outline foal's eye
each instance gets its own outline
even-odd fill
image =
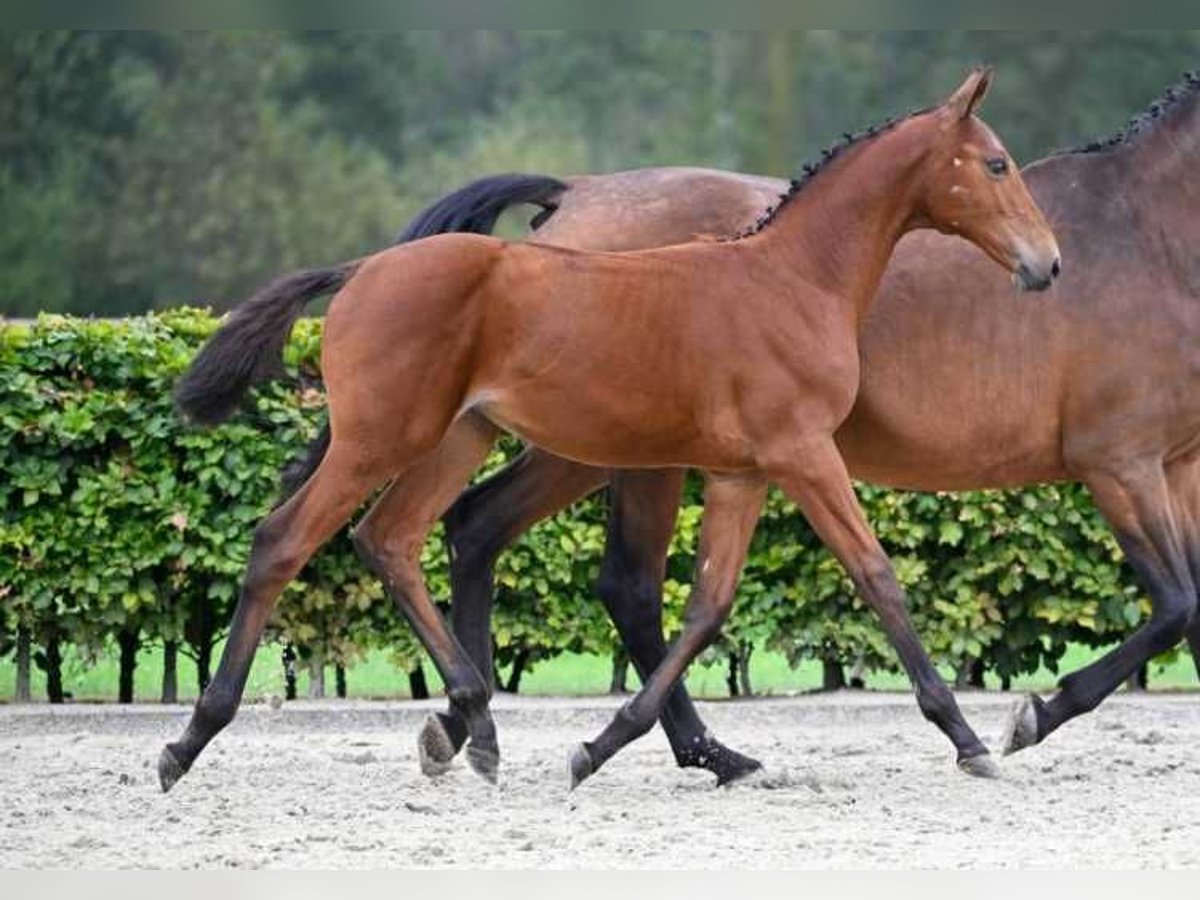
[[[1009,172],[1009,165],[1007,159],[1003,157],[998,157],[986,160],[986,165],[990,173],[996,177],[1003,177]]]

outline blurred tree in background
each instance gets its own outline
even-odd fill
[[[4,32],[0,40],[0,313],[25,316],[41,310],[110,315],[197,302],[226,308],[277,271],[359,255],[385,243],[411,214],[439,194],[479,175],[510,169],[562,174],[668,164],[707,165],[785,176],[841,133],[938,100],[978,61],[994,62],[1000,75],[987,114],[1022,161],[1114,131],[1189,68],[1200,64],[1200,32],[633,32]]]

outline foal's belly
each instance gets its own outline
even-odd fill
[[[504,430],[558,456],[595,467],[640,469],[684,467],[718,471],[738,471],[754,468],[753,446],[736,421],[734,412],[696,416],[687,403],[672,407],[634,402],[622,406],[586,398],[525,391],[518,396],[496,392],[474,399],[470,407]]]

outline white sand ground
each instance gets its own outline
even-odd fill
[[[485,784],[462,763],[434,782],[418,772],[414,739],[423,717],[440,703],[293,703],[275,711],[265,704],[249,704],[170,795],[160,794],[153,766],[162,743],[175,737],[188,716],[185,707],[0,707],[0,867],[977,867],[1052,866],[1155,867],[1200,865],[1200,695],[1119,696],[1052,736],[1045,744],[1001,761],[1005,778],[994,783],[971,779],[952,768],[950,744],[920,717],[911,696],[840,694],[797,698],[701,704],[702,713],[721,740],[764,761],[767,771],[750,782],[718,790],[707,772],[678,769],[658,728],[621,754],[574,793],[567,793],[566,756],[574,742],[593,736],[616,708],[611,700],[499,698],[495,705],[504,759],[498,788]],[[996,746],[1013,697],[963,693],[961,706],[986,742]]]

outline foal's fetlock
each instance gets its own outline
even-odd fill
[[[762,764],[757,760],[729,748],[706,732],[705,734],[695,738],[684,747],[675,752],[677,764],[680,768],[703,768],[717,775],[717,785],[722,786],[730,784],[743,778],[762,768]]]

